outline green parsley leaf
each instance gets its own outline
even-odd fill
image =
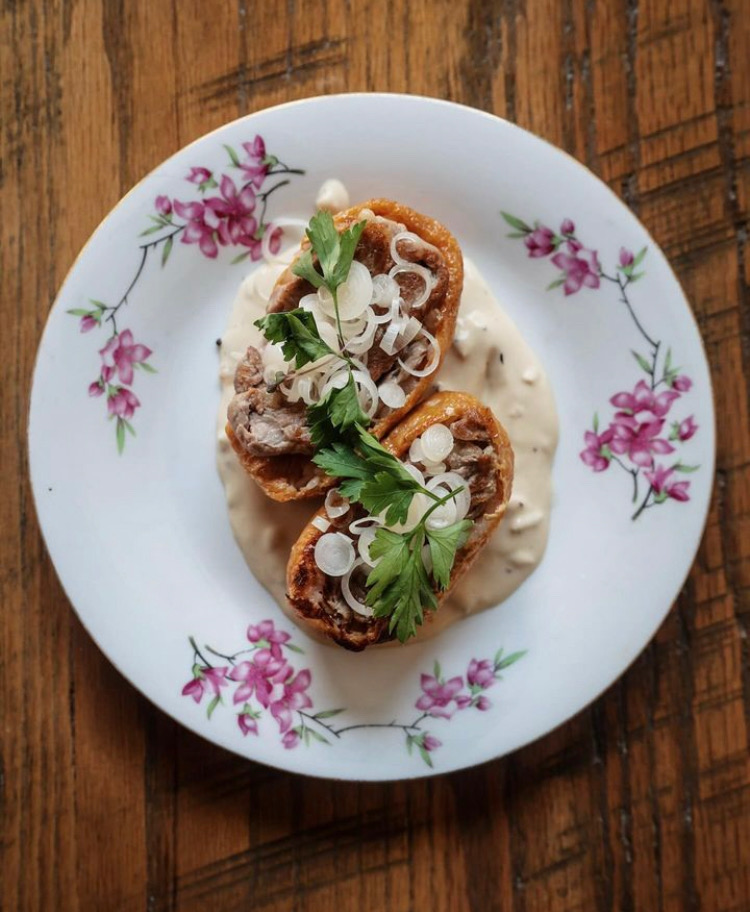
[[[369,423],[369,419],[363,412],[360,405],[355,382],[350,369],[346,385],[340,389],[333,389],[322,399],[308,408],[308,423],[310,427],[312,441],[316,447],[324,447],[349,436],[349,432],[356,426]]]
[[[332,214],[321,211],[311,218],[306,232],[312,248],[303,252],[293,267],[293,273],[307,280],[317,288],[324,284],[334,296],[336,290],[348,278],[356,247],[367,222],[363,221],[351,226],[340,233],[336,229]],[[315,268],[312,257],[312,251],[316,254],[322,274]]]
[[[457,550],[465,544],[470,530],[473,524],[471,520],[464,519],[441,529],[426,529],[427,539],[433,564],[432,575],[438,585],[441,589],[446,589],[448,586]]]
[[[285,360],[290,361],[294,360],[297,369],[324,356],[338,354],[320,338],[312,313],[299,309],[285,312],[271,313],[255,321],[255,325],[261,330],[268,341],[281,344]]]
[[[387,525],[405,522],[414,495],[424,490],[421,484],[406,472],[404,476],[385,470],[378,472],[362,486],[359,495],[359,501],[371,515],[377,515],[385,511],[385,520]]]

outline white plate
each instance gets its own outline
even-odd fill
[[[464,107],[408,96],[350,95],[312,99],[258,112],[201,138],[158,167],[119,203],[89,240],[58,296],[41,341],[33,386],[29,431],[32,481],[42,528],[61,581],[87,629],[115,665],[154,703],[192,730],[233,751],[273,766],[320,776],[380,780],[412,777],[464,767],[504,754],[550,730],[578,711],[623,672],[654,634],[689,571],[705,521],[714,467],[714,417],[708,368],[692,313],[662,253],[638,221],[605,185],[570,157],[509,123]],[[353,654],[313,642],[291,624],[250,574],[231,534],[215,462],[214,422],[218,398],[216,347],[237,287],[253,260],[232,261],[245,252],[264,204],[259,194],[286,180],[267,200],[266,218],[310,215],[317,187],[331,175],[344,180],[354,200],[380,195],[397,199],[444,220],[476,262],[546,367],[557,395],[561,432],[554,472],[556,493],[548,551],[540,568],[507,602],[418,645]],[[236,189],[254,181],[257,199]],[[506,670],[503,658],[524,651]],[[568,284],[549,288],[563,273]],[[664,471],[677,464],[692,471]]]

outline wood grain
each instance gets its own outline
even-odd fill
[[[2,326],[0,337],[0,507],[1,909],[6,910],[327,910],[585,912],[748,912],[750,907],[750,327],[748,229],[750,202],[750,13],[746,0],[297,0],[284,3],[93,0],[5,0],[0,9],[0,267]],[[293,777],[237,759],[183,731],[137,695],[100,654],[71,611],[41,543],[28,484],[25,429],[32,364],[48,308],[78,250],[111,206],[135,181],[183,144],[241,114],[286,100],[324,93],[363,90],[405,91],[452,99],[506,116],[566,149],[598,173],[636,211],[671,258],[695,311],[711,363],[718,415],[718,470],[707,530],[689,581],[655,639],[624,677],[594,704],[556,732],[507,759],[429,781],[382,785],[335,784]]]

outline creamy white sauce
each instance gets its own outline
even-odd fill
[[[498,304],[475,265],[465,259],[465,280],[454,344],[448,352],[434,389],[470,392],[493,410],[508,432],[516,456],[513,491],[506,516],[473,565],[439,609],[432,622],[420,628],[419,638],[430,636],[462,618],[502,602],[532,573],[543,557],[547,541],[552,490],[551,469],[558,433],[557,415],[552,390],[541,365],[513,323]],[[220,348],[221,402],[218,417],[218,469],[225,487],[230,522],[237,541],[253,574],[294,621],[285,597],[286,566],[291,548],[320,503],[315,500],[284,504],[270,500],[243,470],[225,435],[226,409],[233,394],[234,371],[248,345],[260,346],[262,338],[252,322],[264,314],[270,293],[285,265],[271,263],[260,267],[241,284]]]

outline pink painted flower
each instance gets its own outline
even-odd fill
[[[679,438],[683,442],[692,438],[698,429],[698,427],[692,415],[680,422],[677,430]]]
[[[245,178],[259,189],[269,170],[270,163],[266,160],[266,150],[264,140],[257,134],[253,141],[244,143],[242,145],[247,157],[245,161],[240,161],[240,168]]]
[[[282,734],[290,728],[292,720],[292,711],[311,707],[314,703],[306,692],[311,683],[311,672],[305,668],[293,678],[284,684],[282,697],[271,704],[271,713],[277,721]]]
[[[139,399],[128,389],[124,387],[117,387],[114,392],[108,396],[107,405],[109,413],[123,419],[128,420],[132,417],[135,411],[140,405]]]
[[[208,225],[205,220],[205,205],[200,202],[194,202],[184,203],[175,199],[174,208],[178,216],[187,221],[181,236],[181,242],[185,244],[198,244],[201,251],[207,258],[215,258],[218,254],[218,248],[215,237],[214,227]]]
[[[211,693],[215,696],[219,696],[222,687],[227,687],[226,677],[227,667],[217,667],[197,666],[194,670],[194,678],[185,685],[182,690],[182,696],[191,696],[196,703],[200,703],[204,694]]]
[[[552,257],[552,262],[566,274],[563,286],[566,296],[577,292],[583,286],[594,289],[599,287],[600,283],[599,275],[600,267],[596,252],[584,249],[580,249],[568,254],[561,251]],[[569,240],[568,244],[569,248],[576,246]]]
[[[133,364],[144,362],[152,354],[152,350],[141,344],[135,344],[131,330],[126,330],[112,336],[104,348],[99,352],[105,367],[115,368],[121,382],[130,385],[133,381]]]
[[[430,715],[450,719],[459,706],[456,699],[463,686],[463,679],[457,676],[442,684],[436,677],[422,673],[421,678],[421,686],[423,693],[416,702],[416,707]]]
[[[495,675],[494,664],[491,660],[487,659],[479,661],[473,658],[470,662],[467,673],[467,683],[471,686],[475,686],[484,689],[491,687],[495,682]]]
[[[257,643],[262,640],[269,645],[270,651],[273,657],[279,661],[282,657],[282,652],[281,647],[291,639],[291,635],[283,631],[276,630],[273,620],[265,620],[256,625],[250,625],[247,630],[247,638],[252,643]]]
[[[285,733],[282,739],[282,743],[285,749],[292,749],[296,748],[300,741],[300,737],[298,731],[292,730]]]
[[[692,386],[692,380],[685,375],[680,375],[674,380],[673,384],[673,388],[681,392],[686,392],[690,390]]]
[[[663,500],[668,497],[681,502],[689,501],[689,496],[688,492],[690,481],[676,481],[674,470],[660,465],[649,471],[643,473],[657,496],[657,500]]]
[[[234,695],[233,700],[235,704],[246,702],[255,694],[258,701],[266,710],[270,705],[275,685],[281,684],[292,671],[285,661],[276,659],[268,649],[261,649],[254,653],[252,661],[244,661],[233,667],[228,676],[231,680],[241,682]]]
[[[84,315],[81,319],[80,324],[80,332],[84,333],[88,332],[98,326],[98,321],[92,316],[88,315]]]
[[[632,265],[634,261],[634,257],[633,252],[621,246],[619,254],[619,263],[621,267],[626,268]]]
[[[100,397],[104,392],[104,385],[101,380],[90,383],[88,390],[88,395],[91,397]]]
[[[155,198],[155,208],[158,213],[164,216],[171,214],[172,210],[172,204],[170,198],[164,195],[160,195]]]
[[[428,734],[426,734],[422,740],[422,747],[428,752],[432,752],[442,746],[442,742],[441,742],[436,738]]]
[[[593,431],[586,431],[584,435],[584,441],[587,447],[579,454],[582,461],[596,472],[600,472],[606,470],[610,464],[611,456],[607,451],[614,435],[614,431],[612,426],[599,435]]]
[[[486,696],[480,695],[476,703],[476,708],[481,711],[486,711],[490,709],[492,705],[490,700]]]
[[[573,235],[575,231],[575,225],[573,221],[569,218],[565,218],[562,223],[560,229],[560,233],[563,235]]]
[[[256,204],[256,196],[251,186],[247,186],[239,190],[232,179],[225,174],[221,179],[219,187],[221,195],[205,199],[204,223],[212,229],[216,230],[219,242],[223,245],[239,245],[250,246],[258,240],[255,236],[258,226],[257,221],[252,214]]]
[[[674,447],[659,436],[664,424],[663,419],[640,422],[628,415],[618,414],[612,426],[614,434],[610,444],[611,450],[618,455],[626,455],[637,466],[647,468],[651,467],[653,463],[653,454],[663,455],[674,451]]]
[[[186,177],[187,180],[194,184],[199,185],[203,184],[212,179],[212,172],[204,167],[192,167],[189,173]]]
[[[663,418],[669,411],[673,402],[679,398],[679,393],[672,390],[667,390],[657,395],[648,385],[645,381],[641,380],[637,384],[633,393],[621,392],[610,398],[611,404],[622,410],[621,415],[636,415],[642,412],[650,412],[654,418]]]
[[[555,249],[554,242],[554,232],[549,228],[545,226],[539,226],[529,233],[524,240],[530,258],[540,258],[549,255]]]
[[[244,736],[250,733],[257,735],[259,734],[257,720],[254,716],[249,713],[240,713],[237,717],[238,725]]]

